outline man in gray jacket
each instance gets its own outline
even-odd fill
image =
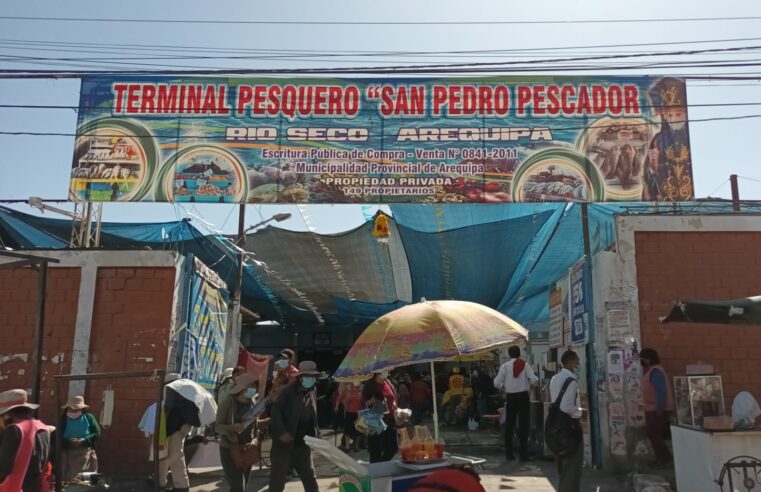
[[[285,486],[288,470],[292,466],[299,476],[306,492],[319,492],[316,476],[311,456],[311,449],[304,442],[304,436],[316,437],[318,433],[318,425],[315,389],[317,377],[321,375],[313,361],[304,361],[300,364],[296,381],[285,387],[274,402],[271,409],[270,431],[272,436],[271,467],[269,486],[269,492],[282,492]]]

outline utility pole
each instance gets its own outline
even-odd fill
[[[244,268],[244,257],[241,244],[245,235],[245,204],[239,204],[238,231],[236,238],[236,243],[239,247],[235,252],[237,264],[236,274],[231,291],[231,306],[226,337],[225,350],[224,367],[228,368],[236,366],[238,358],[239,347],[242,329],[240,312],[241,302],[241,294],[243,282]]]
[[[595,312],[593,288],[593,262],[589,227],[588,208],[589,204],[583,201],[580,205],[580,211],[582,222],[582,234],[584,254],[586,258],[589,286],[589,314],[588,337],[586,346],[587,372],[587,390],[589,406],[590,433],[593,464],[598,467],[602,467],[602,446],[600,422],[599,401],[597,390],[597,365]]]
[[[734,212],[739,212],[741,211],[739,191],[738,177],[735,173],[730,176],[731,189],[733,209]]]
[[[225,346],[224,367],[228,368],[236,366],[242,331],[241,304],[245,259],[245,246],[244,242],[246,233],[272,221],[280,222],[290,219],[293,214],[287,213],[278,213],[247,228],[245,226],[245,204],[240,204],[239,209],[238,231],[235,243],[236,247],[235,254],[237,265],[237,273],[231,288],[231,300]]]

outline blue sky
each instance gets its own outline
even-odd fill
[[[109,56],[101,54],[12,49],[8,40],[224,47],[231,49],[271,49],[429,51],[508,49],[749,38],[759,37],[761,20],[668,23],[484,25],[211,25],[92,23],[0,20],[0,56],[68,57]],[[83,0],[69,2],[47,1],[5,2],[0,15],[160,19],[389,21],[443,21],[608,19],[761,16],[761,3],[748,1],[665,1],[616,2],[595,0],[529,2],[436,0],[432,1],[389,0],[382,2],[311,1],[263,2],[241,1],[204,2],[193,0],[110,2]],[[755,140],[761,133],[761,118],[695,123],[690,124],[696,196],[729,197],[728,175],[741,175],[740,186],[742,198],[761,199],[761,168]],[[0,135],[0,199],[25,199],[32,195],[47,198],[66,198],[74,137]],[[713,83],[692,81],[687,86],[691,120],[761,113],[761,106],[699,106],[695,105],[737,103],[761,103],[761,82]],[[176,206],[171,204],[108,204],[104,208],[105,221],[158,221],[190,216],[204,217],[209,229],[236,230],[237,205]],[[295,215],[281,227],[305,230],[304,212],[314,228],[321,232],[337,232],[360,224],[364,217],[359,206],[309,206],[301,208],[270,205],[248,207],[247,225],[285,210]],[[78,105],[79,82],[75,80],[0,80],[0,104]],[[0,131],[75,132],[76,114],[73,110],[0,109]],[[167,63],[204,66],[279,67],[353,66],[327,59],[306,61],[178,60]],[[734,55],[701,55],[697,59],[754,60],[755,51]],[[44,67],[12,63],[0,58],[0,69]],[[726,73],[732,69],[687,69],[684,73]],[[709,48],[717,45],[656,47],[652,50]],[[761,45],[761,40],[721,44],[720,46]],[[568,54],[577,55],[599,50],[568,50]],[[463,62],[463,58],[438,60],[442,62]],[[639,70],[631,73],[646,75],[658,72]],[[389,55],[390,62],[405,63]],[[22,205],[18,209],[31,212],[30,207]]]

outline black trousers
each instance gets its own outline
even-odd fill
[[[381,434],[368,436],[368,448],[370,456],[370,463],[374,463],[386,461],[390,461],[398,451],[398,446],[397,433],[396,429],[393,425],[389,425],[387,429]]]
[[[528,455],[527,443],[528,439],[530,422],[530,399],[528,391],[518,393],[506,393],[506,399],[507,413],[505,439],[505,450],[506,456],[510,459],[514,459],[513,443],[516,421],[518,422],[518,435],[520,447],[520,455],[521,459],[526,459]]]
[[[319,492],[319,489],[313,464],[311,454],[311,449],[304,442],[285,444],[273,438],[271,452],[271,466],[269,482],[269,492],[283,492],[286,483],[288,470],[292,466],[298,475],[306,492]]]
[[[557,467],[559,476],[557,492],[579,492],[581,488],[581,480],[584,452],[583,437],[581,431],[581,427],[579,424],[578,429],[578,437],[579,443],[574,451],[570,454],[564,457],[556,457]]]

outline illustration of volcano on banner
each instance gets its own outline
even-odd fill
[[[71,199],[97,201],[147,201],[237,203],[488,203],[547,201],[599,202],[608,201],[687,201],[694,198],[685,83],[677,78],[626,77],[608,78],[503,77],[448,79],[318,79],[101,77],[94,76],[83,79],[76,143],[70,182]]]

